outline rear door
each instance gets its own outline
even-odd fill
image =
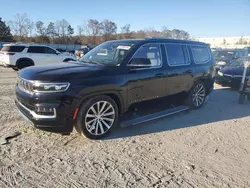
[[[34,61],[35,65],[43,65],[55,63],[61,62],[62,61],[61,58],[63,57],[54,50],[48,47],[44,46],[30,46],[27,52],[28,52],[28,57],[29,57]]]
[[[49,63],[45,61],[45,51],[43,46],[30,46],[28,49],[27,54],[28,52],[28,57],[33,60],[35,65],[43,65]]]
[[[168,75],[166,84],[167,86],[167,95],[171,95],[179,93],[184,91],[188,91],[192,85],[193,83],[193,71],[189,54],[188,50],[187,45],[183,44],[169,43],[170,44],[165,44],[165,48],[166,52],[168,66],[167,75]]]

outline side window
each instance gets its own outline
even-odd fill
[[[134,55],[131,63],[136,65],[137,64],[144,65],[148,67],[158,67],[162,65],[162,61],[160,49],[160,45],[158,44],[146,44],[139,48],[139,49]]]
[[[209,61],[210,57],[210,53],[208,49],[208,47],[200,46],[195,46],[191,45],[191,48],[194,60],[196,64],[200,64],[207,63]]]
[[[30,46],[27,52],[30,53],[45,53],[44,47],[38,46]]]
[[[169,66],[176,66],[187,65],[189,64],[188,53],[185,45],[177,44],[165,44],[166,52]]]
[[[44,50],[46,54],[56,54],[56,51],[50,48],[46,47],[44,47]]]

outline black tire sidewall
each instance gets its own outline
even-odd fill
[[[113,99],[108,96],[104,95],[100,96],[96,96],[84,101],[80,107],[79,111],[77,116],[76,123],[75,127],[78,133],[82,134],[88,138],[93,139],[99,139],[104,137],[108,135],[116,126],[118,122],[119,116],[118,106],[117,105]],[[115,118],[114,122],[112,126],[107,132],[102,135],[94,135],[90,133],[89,132],[86,127],[85,123],[85,119],[87,112],[92,105],[99,101],[106,101],[110,103],[113,107],[115,111]]]
[[[22,69],[33,65],[32,64],[30,61],[23,60],[19,62],[18,62],[16,67],[19,69]]]
[[[205,83],[201,81],[196,81],[193,86],[188,93],[188,95],[186,101],[186,105],[187,105],[192,108],[195,109],[197,109],[203,106],[205,102],[207,93],[207,89]],[[197,85],[200,85],[198,84],[202,84],[205,89],[205,97],[201,105],[200,106],[196,106],[193,101],[193,96],[194,90]]]

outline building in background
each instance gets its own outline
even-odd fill
[[[200,38],[196,38],[196,40],[207,43],[211,45],[211,47],[215,47],[232,48],[242,48],[248,46],[250,46],[250,36],[240,36],[236,37],[210,37]]]

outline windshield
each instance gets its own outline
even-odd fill
[[[85,55],[81,58],[78,60],[80,61],[88,63],[96,63],[100,64],[107,65],[119,66],[120,64],[127,55],[129,51],[130,51],[134,44],[130,43],[122,42],[110,41],[112,42],[105,42],[96,47],[90,51]]]
[[[234,55],[234,51],[215,51],[214,53],[213,51],[214,57],[221,58],[229,58],[227,59],[233,58]]]
[[[240,60],[233,61],[232,63],[228,64],[228,67],[244,67],[244,63],[242,59],[238,59]]]

